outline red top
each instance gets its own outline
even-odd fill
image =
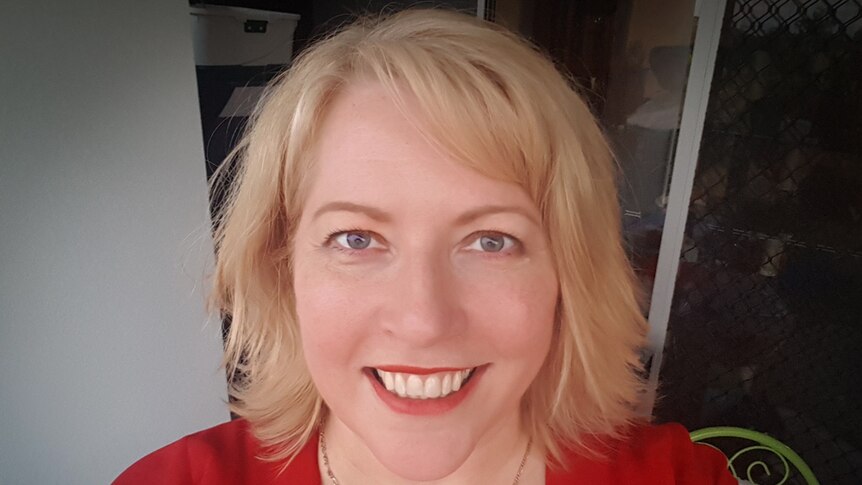
[[[235,420],[185,437],[143,458],[131,466],[115,480],[114,485],[187,484],[226,485],[261,484],[321,485],[317,457],[317,435],[304,447],[296,458],[282,474],[277,474],[280,464],[259,460],[256,456],[261,450],[260,445],[249,431],[247,421]],[[577,484],[600,485],[618,484],[635,485],[734,485],[738,483],[728,472],[725,458],[717,451],[709,447],[692,443],[686,430],[680,425],[670,424],[658,426],[644,426],[636,428],[628,441],[615,447],[608,460],[600,461],[571,454],[569,472],[546,470],[546,485],[568,485]]]

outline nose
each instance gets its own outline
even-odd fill
[[[417,348],[425,348],[458,336],[463,333],[466,320],[460,299],[465,295],[459,294],[457,276],[447,258],[433,255],[416,255],[402,259],[394,276],[390,282],[390,294],[383,323],[385,332],[403,342]]]

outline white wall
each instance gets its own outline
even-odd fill
[[[202,148],[187,5],[184,0],[74,0],[2,0],[0,14],[0,482],[4,484],[106,484],[136,458],[187,433],[228,419],[223,378],[219,370],[218,322],[207,323],[204,308],[203,276],[211,262]]]

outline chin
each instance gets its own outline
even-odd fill
[[[450,436],[436,432],[437,436],[421,441],[407,438],[403,440],[395,439],[380,443],[376,446],[370,447],[372,452],[379,462],[395,475],[404,479],[414,481],[427,481],[438,480],[450,475],[461,467],[473,451],[473,446],[464,437]]]

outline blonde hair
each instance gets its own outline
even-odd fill
[[[294,308],[291,269],[292,231],[301,215],[316,133],[329,103],[341,86],[359,79],[371,79],[384,85],[398,103],[405,91],[419,102],[423,134],[454,158],[490,177],[517,183],[527,191],[540,210],[555,261],[560,288],[554,341],[546,362],[521,403],[527,429],[557,463],[562,463],[563,449],[584,445],[586,436],[622,437],[635,416],[635,405],[642,388],[639,355],[646,329],[635,279],[622,246],[615,165],[602,134],[585,103],[549,60],[524,40],[498,26],[462,14],[439,10],[409,10],[389,16],[357,21],[306,50],[269,88],[235,153],[238,173],[217,231],[217,259],[214,300],[218,308],[233,319],[226,339],[225,364],[231,379],[232,412],[247,419],[273,459],[292,459],[313,433],[325,408],[305,366]]]

